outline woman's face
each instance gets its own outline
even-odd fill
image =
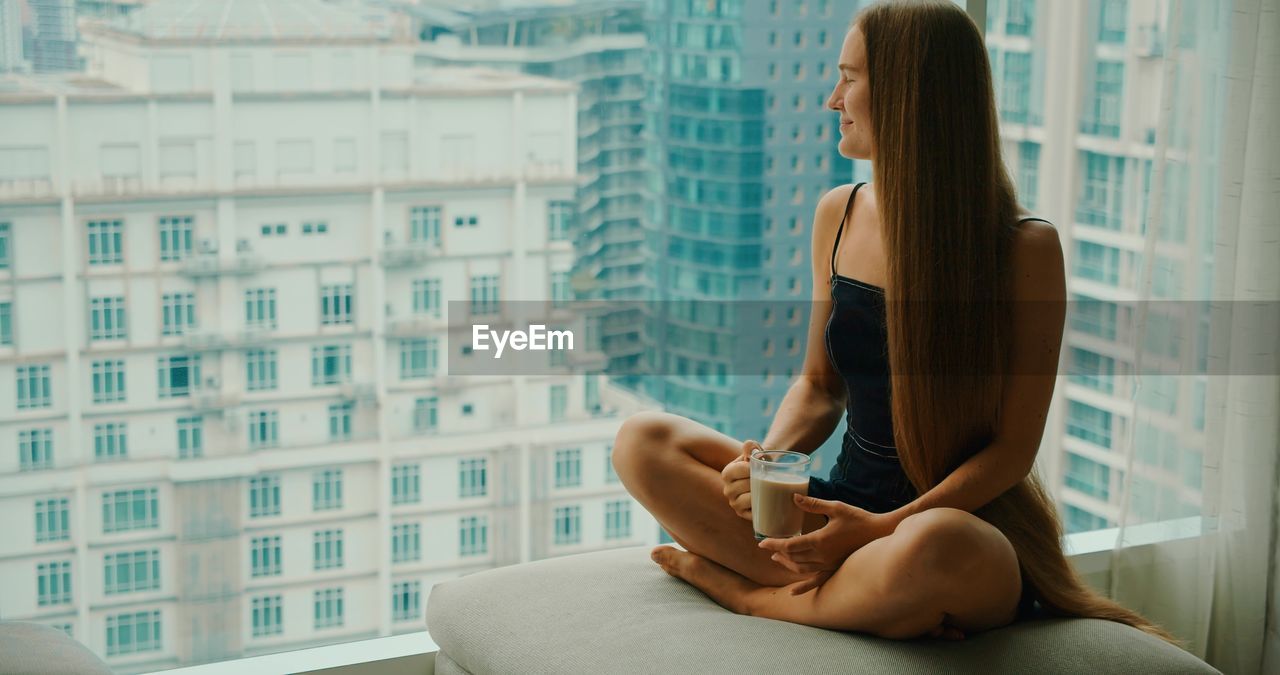
[[[844,39],[838,63],[838,81],[826,104],[828,108],[840,113],[840,133],[838,150],[842,157],[868,160],[873,158],[874,152],[870,126],[869,87],[864,39],[859,27],[855,25],[848,32]]]

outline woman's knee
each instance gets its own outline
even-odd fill
[[[899,574],[936,580],[948,584],[947,579],[970,577],[977,570],[989,570],[1010,566],[1017,575],[1017,559],[1011,545],[998,529],[970,513],[950,508],[933,508],[905,518],[890,537],[895,540],[891,556],[895,559],[887,567]]]
[[[658,411],[644,411],[633,414],[624,420],[616,435],[611,459],[615,472],[625,480],[640,474],[638,470],[643,464],[652,462],[658,454],[669,448],[672,444],[675,423],[671,414]]]

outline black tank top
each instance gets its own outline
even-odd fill
[[[857,192],[866,183],[858,183],[852,190],[836,235],[831,256],[831,292],[833,305],[825,331],[826,345],[831,362],[843,381],[847,392],[846,427],[840,456],[831,471],[830,480],[841,499],[877,512],[892,510],[915,499],[916,493],[898,462],[893,432],[884,289],[837,273],[835,264],[841,235]]]

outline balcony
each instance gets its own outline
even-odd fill
[[[388,319],[387,325],[387,336],[392,337],[411,337],[431,334],[448,328],[448,322],[441,316],[417,315],[406,317]]]
[[[265,263],[259,256],[247,251],[238,252],[232,257],[224,259],[213,253],[193,255],[184,262],[180,269],[182,274],[193,277],[205,277],[225,274],[240,275],[256,273],[265,267]]]
[[[409,243],[390,243],[384,246],[379,256],[381,263],[388,267],[400,267],[416,265],[431,259],[443,257],[443,252],[438,243],[420,242],[411,242]]]

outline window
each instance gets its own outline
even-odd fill
[[[173,336],[184,335],[196,327],[196,319],[194,293],[187,292],[167,293],[162,295],[162,336]]]
[[[625,539],[631,537],[631,502],[627,500],[608,501],[605,506],[605,540]]]
[[[36,365],[20,366],[16,367],[17,383],[17,409],[22,410],[51,407],[50,366],[44,364]]]
[[[160,554],[158,549],[143,550],[109,553],[104,556],[104,591],[107,595],[152,590],[158,590],[160,586]]]
[[[1122,227],[1123,188],[1125,169],[1125,158],[1084,151],[1081,155],[1084,173],[1082,192],[1076,211],[1076,218],[1080,223],[1098,226],[1117,231]]]
[[[482,497],[487,495],[487,458],[470,458],[459,460],[459,498]]]
[[[470,313],[475,315],[497,314],[499,298],[499,278],[495,275],[481,275],[471,277],[470,298]]]
[[[474,227],[478,226],[478,217],[475,215],[459,215],[454,217],[454,227]]]
[[[13,345],[13,321],[12,302],[8,301],[0,301],[0,346],[9,346]]]
[[[122,235],[123,225],[121,220],[109,220],[91,221],[87,222],[89,265],[95,265],[121,264],[123,262]]]
[[[437,337],[400,340],[400,379],[416,379],[433,377],[437,369]]]
[[[266,391],[275,390],[278,385],[278,354],[276,349],[250,349],[245,353],[246,365],[246,390],[251,391]]]
[[[304,221],[301,225],[301,233],[304,235],[314,235],[327,234],[328,230],[329,230],[327,221]]]
[[[555,527],[554,544],[559,545],[567,545],[580,543],[581,539],[580,524],[581,510],[580,506],[574,505],[573,506],[557,507],[554,514]]]
[[[482,515],[478,516],[466,516],[461,518],[459,524],[459,556],[464,557],[486,555],[488,551],[487,543],[487,516]]]
[[[343,626],[344,620],[344,601],[342,588],[332,588],[314,591],[314,625],[316,629],[339,627]]]
[[[423,243],[438,246],[440,242],[441,206],[419,206],[410,208],[410,243]]]
[[[1074,257],[1073,272],[1078,277],[1117,286],[1119,279],[1120,257],[1119,249],[1104,245],[1077,239],[1076,246],[1076,253]]]
[[[252,603],[252,633],[254,637],[262,637],[283,634],[282,610],[283,604],[281,595],[254,597]]]
[[[255,537],[251,539],[251,576],[255,578],[280,575],[282,571],[281,558],[281,538],[278,534],[273,536]]]
[[[68,499],[64,498],[40,500],[35,501],[35,517],[36,543],[42,543],[64,541],[69,540],[69,518]]]
[[[189,396],[194,383],[200,380],[201,357],[197,355],[191,356],[180,355],[157,358],[158,382],[158,397],[162,399]]]
[[[245,291],[245,319],[247,328],[263,330],[273,330],[277,328],[276,302],[276,290],[272,288],[258,288]]]
[[[105,360],[92,362],[93,402],[100,404],[122,402],[126,400],[125,378],[124,364],[123,360]]]
[[[1035,11],[1035,0],[1009,0],[1007,19],[1005,29],[1006,35],[1027,36],[1032,34]],[[992,11],[989,6],[988,11]]]
[[[1096,300],[1079,294],[1072,294],[1072,301],[1069,305],[1070,326],[1071,330],[1075,330],[1106,339],[1115,340],[1117,319],[1117,305],[1112,302]]]
[[[1099,32],[1098,41],[1106,43],[1124,43],[1127,24],[1127,18],[1128,0],[1100,0]]]
[[[416,464],[400,464],[392,467],[391,483],[391,504],[396,505],[419,503],[421,499],[420,494],[421,479],[420,474],[420,465]]]
[[[1020,142],[1018,146],[1018,171],[1017,175],[1019,196],[1023,205],[1029,210],[1034,211],[1038,206],[1038,182],[1039,178],[1040,144],[1033,142]]]
[[[550,273],[550,291],[549,295],[553,307],[564,307],[568,302],[572,300],[572,291],[570,285],[570,273],[566,271],[556,271]]]
[[[548,214],[548,241],[569,241],[574,218],[574,202],[568,201],[550,201],[547,208]]]
[[[313,510],[318,511],[338,509],[343,506],[343,469],[327,469],[313,473]]]
[[[352,400],[328,405],[329,427],[329,438],[334,441],[352,439],[352,418],[355,404]]]
[[[112,656],[161,650],[161,623],[159,610],[152,610],[107,616],[107,656]]]
[[[249,484],[250,518],[256,518],[279,515],[281,511],[280,477],[273,474],[251,478]]]
[[[6,222],[0,221],[0,269],[8,269],[11,265],[12,236],[11,231],[12,227],[10,222]]]
[[[1081,456],[1071,452],[1066,452],[1068,462],[1064,479],[1064,483],[1068,487],[1105,501],[1109,500],[1110,490],[1110,468],[1106,465]]]
[[[102,340],[125,339],[127,335],[127,329],[124,298],[119,296],[110,297],[92,298],[90,302],[90,340]]]
[[[1004,76],[1002,80],[1001,101],[1001,117],[1004,121],[1021,124],[1027,123],[1030,106],[1031,74],[1031,54],[1024,52],[1009,51],[1004,54]]]
[[[353,288],[352,284],[336,284],[332,285],[323,285],[320,290],[321,302],[321,325],[348,325],[353,323],[352,314],[352,300]]]
[[[248,412],[249,426],[249,445],[251,449],[256,449],[279,446],[278,432],[278,410],[257,410]]]
[[[160,260],[166,262],[180,261],[190,256],[192,249],[193,218],[189,216],[163,216],[158,219]]]
[[[159,528],[158,511],[158,493],[156,488],[140,488],[142,489],[122,490],[104,493],[102,499],[103,529],[104,533],[112,533],[136,530],[155,529]]]
[[[421,527],[419,523],[403,523],[392,525],[392,562],[397,563],[417,561],[421,560]]]
[[[127,428],[125,423],[121,422],[98,423],[93,426],[94,454],[96,461],[120,459],[127,457]]]
[[[188,459],[203,457],[203,417],[199,416],[178,417],[176,422],[178,455],[180,459]]]
[[[613,444],[608,444],[605,449],[605,484],[615,484],[621,482],[612,463]]]
[[[311,387],[323,387],[346,382],[351,382],[351,345],[326,345],[322,347],[311,347]]]
[[[1067,434],[1105,448],[1111,448],[1112,417],[1111,413],[1078,401],[1069,401],[1067,424]]]
[[[1067,534],[1102,529],[1112,526],[1110,522],[1105,518],[1091,513],[1073,505],[1065,505]]]
[[[577,448],[557,450],[555,454],[555,488],[561,488],[576,487],[581,485],[581,450]]]
[[[68,560],[59,562],[41,563],[37,565],[37,588],[38,606],[43,607],[71,603],[71,564]]]
[[[313,532],[313,551],[314,571],[343,568],[343,529],[330,529]]]
[[[425,433],[437,431],[438,425],[438,397],[434,396],[416,398],[414,406],[413,419],[413,428],[416,433]]]
[[[20,471],[29,471],[53,468],[53,438],[52,429],[48,428],[21,430],[18,434],[19,443]]]
[[[1122,111],[1124,66],[1121,62],[1099,61],[1096,65],[1093,95],[1087,103],[1088,107],[1082,117],[1080,131],[1083,133],[1114,138],[1119,138]]]
[[[441,285],[439,279],[431,278],[414,280],[412,290],[413,313],[417,315],[428,315],[436,317],[441,316]]]
[[[392,584],[392,597],[393,621],[412,621],[421,618],[421,582],[417,581],[405,581]]]
[[[1105,393],[1112,393],[1114,385],[1114,373],[1115,367],[1113,358],[1097,354],[1088,350],[1072,347],[1070,351],[1070,361],[1068,365],[1068,380]]]
[[[566,385],[551,385],[549,389],[550,422],[556,422],[564,420],[567,407],[567,399],[568,393]]]

